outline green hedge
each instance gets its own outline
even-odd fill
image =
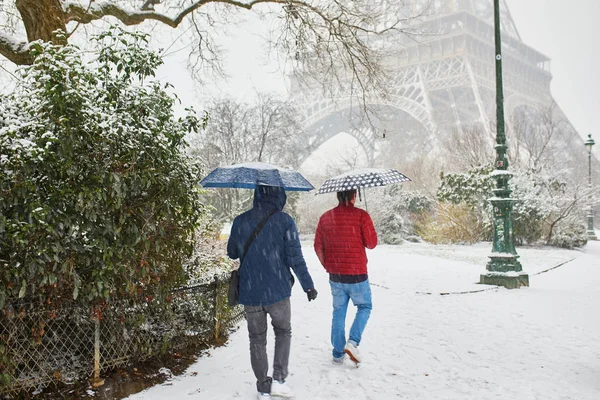
[[[161,294],[186,280],[183,263],[192,250],[194,231],[207,212],[199,198],[198,181],[201,173],[185,155],[185,133],[199,128],[206,122],[195,117],[192,111],[185,118],[175,118],[173,108],[176,98],[166,91],[170,88],[152,80],[155,70],[162,62],[161,57],[147,48],[147,36],[114,28],[93,38],[94,52],[85,52],[73,45],[63,46],[35,42],[30,46],[36,62],[18,72],[19,81],[14,92],[0,98],[0,309],[15,299],[24,298],[32,305],[76,300],[83,304],[97,305],[129,295]]]

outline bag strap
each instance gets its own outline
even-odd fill
[[[266,222],[270,216],[278,211],[277,209],[273,209],[266,215],[256,227],[250,236],[245,245],[243,253],[241,258],[241,262],[243,262],[243,260],[250,246],[254,240],[258,235],[262,229]]]

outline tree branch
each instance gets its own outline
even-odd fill
[[[167,16],[157,13],[151,10],[140,10],[134,11],[126,10],[113,3],[107,2],[93,4],[89,7],[85,7],[74,3],[67,3],[64,7],[66,22],[74,21],[85,24],[110,16],[114,17],[126,25],[137,25],[147,20],[156,20],[174,28],[178,26],[180,21],[176,22]]]
[[[33,63],[33,59],[29,52],[29,47],[27,42],[23,41],[19,41],[15,38],[9,35],[0,32],[0,54],[2,55],[12,62],[18,65],[29,65]]]
[[[302,1],[278,0],[255,0],[248,3],[244,3],[233,0],[199,0],[184,9],[177,15],[174,18],[155,12],[151,6],[154,2],[150,1],[146,1],[140,10],[127,10],[120,7],[114,3],[108,1],[94,4],[88,8],[75,3],[67,3],[64,8],[67,22],[76,21],[82,23],[89,23],[95,20],[101,19],[107,16],[111,16],[116,18],[126,25],[137,25],[147,20],[155,20],[174,28],[182,22],[184,18],[198,9],[210,3],[216,3],[227,4],[236,7],[250,10],[256,5],[262,3],[272,3],[289,5],[291,4],[307,8],[325,18],[316,8]]]

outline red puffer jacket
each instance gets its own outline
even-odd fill
[[[367,274],[367,260],[365,248],[373,249],[377,244],[377,235],[371,218],[367,212],[350,204],[342,204],[324,213],[320,218],[315,235],[314,246],[315,251],[321,263],[328,273],[350,275]]]

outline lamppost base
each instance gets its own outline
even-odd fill
[[[588,229],[587,234],[587,236],[588,242],[589,240],[594,241],[598,240],[598,239],[594,231],[589,231]]]
[[[522,286],[529,286],[529,274],[522,272],[510,272],[506,273],[492,272],[488,272],[488,273],[480,275],[480,284],[485,284],[489,285],[502,286],[508,289],[516,289]]]

